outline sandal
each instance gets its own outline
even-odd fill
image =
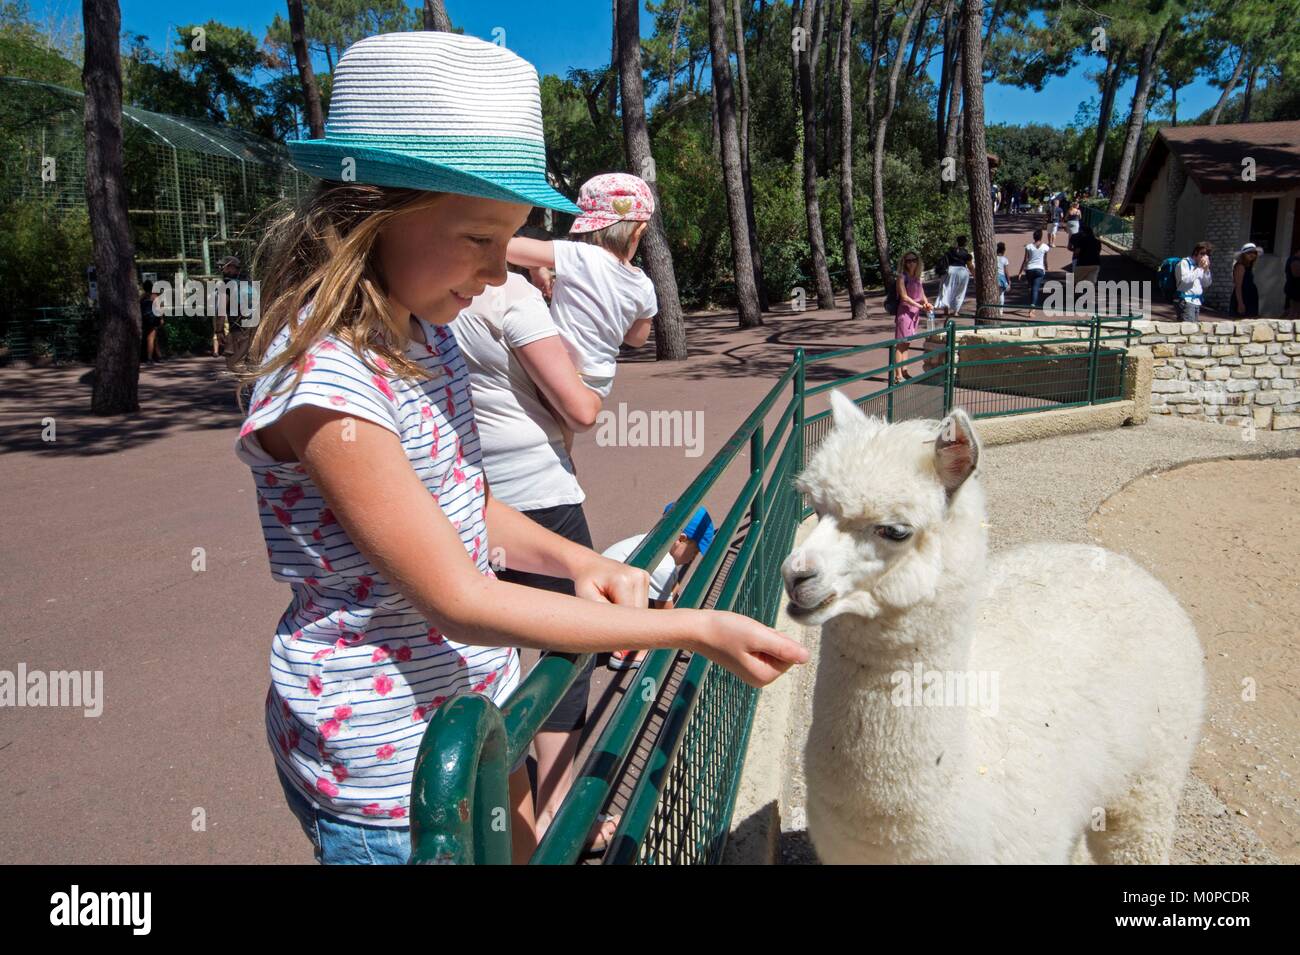
[[[602,813],[597,816],[587,844],[582,853],[582,859],[598,858],[608,850],[609,846],[621,820],[621,816]]]

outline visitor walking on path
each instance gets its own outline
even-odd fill
[[[537,70],[509,50],[472,37],[438,32],[377,34],[354,43],[336,64],[327,137],[287,143],[292,163],[320,180],[300,208],[272,223],[262,245],[262,312],[240,380],[253,389],[235,452],[251,469],[271,573],[294,593],[273,635],[265,723],[284,794],[322,862],[408,862],[413,766],[429,717],[455,695],[479,693],[501,706],[518,683],[520,647],[575,653],[678,647],[702,653],[757,687],[809,656],[796,642],[742,615],[718,612],[647,610],[649,576],[552,533],[493,496],[484,477],[479,434],[465,359],[448,324],[487,287],[506,282],[505,246],[536,204],[573,214],[580,211],[546,183]],[[533,797],[521,757],[508,776],[514,859],[522,862],[535,848]],[[516,570],[572,579],[577,598],[498,581],[488,561],[494,546]],[[345,158],[354,160],[355,178],[345,183],[330,179]]]
[[[163,358],[160,341],[165,327],[165,320],[162,313],[163,305],[160,290],[152,288],[141,296],[140,303],[142,323],[144,353],[143,360],[150,363],[161,362]]]
[[[933,312],[933,305],[925,294],[921,277],[922,267],[919,253],[909,252],[901,259],[897,280],[898,307],[895,317],[894,338],[903,339],[917,333],[921,314]],[[899,341],[895,349],[895,365],[901,366],[911,343]],[[901,367],[895,367],[892,376],[893,383],[897,383],[912,376]]]
[[[1289,319],[1300,319],[1300,228],[1293,227],[1293,250],[1284,265],[1284,278],[1285,316]]]
[[[1212,282],[1210,259],[1214,247],[1208,242],[1202,241],[1196,244],[1190,256],[1180,260],[1175,269],[1175,277],[1176,289],[1174,299],[1175,313],[1179,321],[1198,321],[1204,291]]]
[[[1243,245],[1234,259],[1233,274],[1234,287],[1230,303],[1230,316],[1248,318],[1259,317],[1259,295],[1254,276],[1254,268],[1260,253],[1259,247],[1253,243],[1248,242]]]
[[[1074,279],[1076,287],[1083,283],[1095,283],[1098,279],[1100,267],[1101,243],[1091,226],[1085,224],[1080,226],[1079,234],[1074,240]]]
[[[944,310],[944,316],[959,315],[970,284],[973,278],[973,256],[966,247],[967,239],[964,235],[955,238],[955,244],[946,254],[947,270],[941,288],[938,306]]]
[[[1030,318],[1033,318],[1039,302],[1039,298],[1046,273],[1046,259],[1051,247],[1043,241],[1043,233],[1041,229],[1035,229],[1032,235],[1032,242],[1025,246],[1023,259],[1017,278],[1027,278],[1029,285]]]
[[[1005,242],[998,242],[996,246],[997,281],[999,292],[999,306],[1005,306],[1006,291],[1010,288],[1010,280],[1008,272],[1009,261],[1005,254],[1006,250]]]

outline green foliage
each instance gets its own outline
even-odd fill
[[[4,0],[0,5],[0,75],[16,77],[77,89],[81,89],[81,68],[49,45],[48,39],[41,34],[30,21],[26,4]]]
[[[1080,179],[1091,171],[1090,158],[1084,173],[1084,157],[1076,147],[1080,135],[1072,129],[1060,129],[1044,124],[1028,124],[1021,126],[997,124],[986,127],[986,141],[988,150],[999,157],[1000,163],[993,178],[1002,185],[1022,186],[1029,185],[1032,193],[1036,190],[1059,189],[1078,184]],[[1078,174],[1070,170],[1073,163]]]
[[[29,314],[32,309],[76,303],[86,298],[86,269],[93,261],[88,217],[85,209],[62,211],[49,199],[31,198],[8,202],[0,207],[0,218],[6,225],[0,232],[0,322]]]

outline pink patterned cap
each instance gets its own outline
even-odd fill
[[[655,206],[653,194],[645,181],[638,177],[627,173],[611,173],[595,176],[582,185],[577,203],[582,212],[573,222],[569,233],[584,233],[602,229],[621,221],[647,221],[652,217]]]

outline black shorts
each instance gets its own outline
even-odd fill
[[[580,673],[540,729],[548,731],[566,731],[585,728],[590,691],[591,676],[595,666],[596,655],[592,654],[587,665]],[[581,504],[571,504],[521,512],[533,521],[571,541],[590,548],[593,543]],[[506,568],[497,573],[498,578],[508,582],[569,595],[575,595],[574,583],[568,579],[510,570]]]

